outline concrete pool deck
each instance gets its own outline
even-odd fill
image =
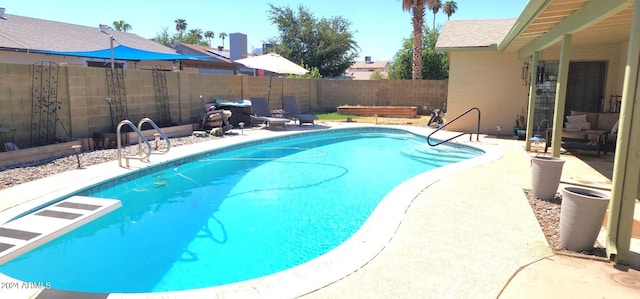
[[[303,298],[572,298],[634,297],[640,292],[640,274],[637,270],[614,267],[613,263],[555,255],[549,247],[522,189],[530,187],[530,161],[521,141],[482,136],[480,145],[500,152],[502,157],[498,160],[443,177],[419,193],[405,212],[398,227],[394,227],[393,236],[371,260],[340,277],[314,277],[323,282],[315,289],[300,290]],[[106,172],[115,175],[129,171],[117,166],[117,162],[110,162],[24,184],[0,191],[0,211],[15,205],[30,206],[68,191],[72,185],[89,184],[101,180]],[[567,155],[563,175],[563,181],[591,182],[606,185],[607,178],[575,157]],[[55,298],[56,292],[11,288],[0,288],[0,298]],[[229,144],[263,136],[275,136],[285,132],[264,130],[244,130],[246,135],[214,140],[217,145]],[[290,293],[276,290],[296,288],[283,280],[270,291],[255,295],[256,298],[287,298]],[[170,154],[179,155],[212,147],[209,142],[173,148]],[[638,270],[640,246],[639,240],[633,238],[631,250]],[[226,291],[216,293],[221,298],[246,298],[247,292],[234,293]],[[195,293],[177,293],[173,296],[166,294],[162,298],[201,297]],[[155,297],[152,295],[113,295],[108,298]],[[0,221],[4,222],[11,215],[0,215]],[[0,275],[0,283],[9,282],[8,278]],[[339,123],[324,125],[341,127],[348,125]],[[424,128],[406,127],[412,130],[429,130]],[[296,130],[293,125],[288,132]]]

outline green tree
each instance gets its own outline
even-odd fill
[[[223,32],[220,32],[218,36],[219,36],[219,37],[222,41],[222,46],[224,49],[224,41],[227,36],[228,36],[227,33]]]
[[[197,29],[191,29],[186,36],[182,41],[186,43],[194,44],[198,45],[203,43],[203,32],[201,29],[195,28]]]
[[[402,0],[402,7],[403,11],[408,11],[412,12],[413,38],[413,44],[412,71],[412,79],[417,80],[421,78],[422,69],[422,65],[421,63],[422,59],[420,50],[422,47],[422,34],[424,26],[425,0]]]
[[[216,34],[212,31],[207,31],[204,33],[204,37],[207,38],[208,42],[208,44],[211,48],[211,40],[215,35]]]
[[[387,79],[387,75],[383,73],[380,69],[376,69],[376,70],[372,72],[369,79],[372,80],[376,80]]]
[[[429,0],[427,5],[432,12],[433,14],[433,27],[431,28],[436,28],[436,15],[440,10],[442,8],[442,4],[441,0]]]
[[[423,42],[425,46],[423,49],[423,59],[422,63],[423,67],[423,79],[432,80],[443,80],[449,78],[449,61],[446,53],[436,50],[435,46],[439,36],[439,31],[435,29],[425,31],[425,38]]]
[[[185,35],[186,30],[187,26],[186,20],[182,19],[175,19],[175,27],[178,32],[173,35],[169,35],[168,29],[163,27],[161,32],[157,33],[155,37],[150,39],[154,41],[170,47],[176,42],[180,42],[194,44],[202,46],[206,46],[210,44],[203,38],[208,38],[208,32],[203,34],[203,30],[199,28],[192,29]],[[211,32],[211,37],[213,37],[215,33]]]
[[[186,20],[184,19],[177,19],[173,22],[175,22],[175,27],[177,32],[178,31],[180,38],[181,39],[183,35],[186,30],[187,26]]]
[[[168,32],[168,28],[164,27],[163,27],[161,31],[162,32],[156,33],[156,37],[149,39],[155,42],[159,43],[163,45],[168,46],[172,43],[172,38],[169,34]]]
[[[287,75],[287,78],[308,78],[321,79],[322,77],[317,67],[309,67],[308,65],[302,64],[303,65],[301,66],[310,71],[303,75],[299,75],[291,74]]]
[[[395,55],[393,60],[390,65],[389,72],[389,78],[395,80],[418,79],[422,79],[422,77],[414,78],[413,70],[415,70],[413,61],[414,55],[413,46],[416,44],[413,42],[413,38],[404,39],[403,44],[401,48]],[[422,62],[418,64],[422,67]]]
[[[323,77],[334,77],[341,76],[354,63],[357,56],[358,46],[354,39],[353,34],[350,30],[350,22],[341,17],[322,18],[318,20],[311,12],[301,5],[298,8],[297,12],[288,7],[278,7],[270,4],[269,19],[278,27],[279,37],[270,39],[270,43],[274,45],[275,52],[292,61],[304,63],[311,68],[316,67]]]
[[[424,38],[422,43],[424,46],[421,51],[423,59],[421,63],[422,69],[421,79],[434,80],[440,80],[447,79],[449,66],[448,58],[446,54],[435,49],[435,46],[439,33],[436,29],[432,30],[425,29]],[[412,79],[412,72],[413,42],[412,37],[404,40],[402,48],[396,54],[390,68],[389,79]]]
[[[446,1],[443,6],[443,13],[445,13],[447,15],[448,19],[449,20],[452,14],[453,15],[457,10],[457,3],[454,1]]]
[[[124,21],[122,20],[118,21],[114,21],[113,24],[115,30],[123,32],[127,32],[131,30],[132,28],[132,26]]]

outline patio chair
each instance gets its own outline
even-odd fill
[[[314,121],[318,119],[315,115],[309,114],[303,114],[300,110],[296,100],[295,96],[282,96],[282,103],[284,112],[286,117],[296,119],[298,120],[300,127],[304,123],[309,123],[315,126]]]
[[[282,126],[286,131],[286,125],[290,120],[286,118],[274,117],[270,111],[267,102],[265,98],[250,98],[251,105],[253,113],[251,117],[252,119],[252,123],[264,123],[269,129],[273,126]]]

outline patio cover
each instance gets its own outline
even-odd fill
[[[114,55],[114,59],[119,60],[139,61],[144,60],[175,60],[194,59],[211,58],[207,56],[192,56],[177,54],[154,52],[133,48],[122,45],[119,45],[113,48]],[[64,52],[41,50],[34,50],[31,52],[46,54],[60,55],[82,57],[109,59],[111,58],[111,48],[93,51]]]

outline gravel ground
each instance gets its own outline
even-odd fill
[[[562,247],[561,243],[559,230],[560,214],[560,210],[562,198],[561,194],[557,193],[555,198],[551,200],[544,200],[533,196],[533,192],[526,188],[524,191],[527,198],[537,219],[550,247],[554,252],[554,253],[587,258],[607,260],[606,255],[606,251],[604,247],[596,241],[595,247],[591,250],[586,252],[577,252],[568,250]]]
[[[8,169],[0,171],[0,190],[38,179],[44,177],[71,170],[76,169],[78,164],[75,156],[70,156],[48,161],[40,161],[31,165]],[[102,163],[112,161],[117,159],[117,149],[104,149],[85,152],[80,155],[80,160],[83,167]],[[188,137],[170,138],[172,147],[174,147],[212,140],[219,138],[214,136],[202,137],[186,136]],[[123,153],[134,154],[137,150],[137,145],[123,148]],[[163,148],[164,142],[159,142],[159,149]],[[226,139],[235,135],[225,135]]]
[[[574,252],[563,248],[560,241],[559,228],[561,195],[559,194],[551,201],[542,200],[532,196],[531,190],[524,190],[533,211],[548,242],[551,248],[555,253],[583,257],[599,259],[606,259],[605,249],[600,244],[596,244],[595,248],[588,252]],[[71,170],[76,169],[77,165],[75,156],[69,156],[50,161],[41,161],[41,163],[36,165],[19,167],[0,171],[0,190],[51,175]],[[82,153],[80,157],[82,166],[87,166],[106,162],[116,160],[117,156],[117,149],[105,149]],[[171,138],[171,146],[173,147],[201,142],[221,138],[212,136],[204,137],[187,136],[189,137]],[[137,146],[131,146],[123,150],[126,152],[132,153],[137,150]],[[225,138],[229,137],[233,137],[233,135],[225,136]]]

